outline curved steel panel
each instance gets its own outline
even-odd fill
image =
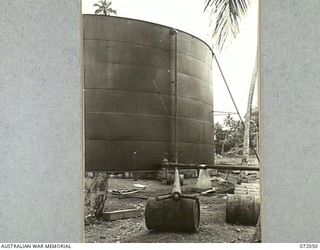
[[[85,118],[86,162],[86,171],[114,171],[159,169],[161,160],[165,156],[173,160],[175,122],[174,89],[170,75],[172,53],[171,48],[171,28],[142,21],[123,18],[91,15],[84,15]],[[186,163],[192,163],[196,162],[212,164],[214,151],[213,147],[212,106],[212,99],[211,66],[212,56],[211,51],[205,43],[191,35],[183,32],[178,32],[177,56],[178,64],[177,73],[179,88],[178,98],[179,108],[179,161]]]
[[[87,114],[86,123],[86,140],[121,140],[144,141],[154,141],[171,142],[171,129],[174,125],[174,117],[144,115],[108,113],[92,113]],[[211,144],[212,126],[210,123],[205,123],[198,120],[194,120],[179,118],[179,127],[180,131],[179,136],[179,141],[189,143]],[[134,126],[127,125],[129,124],[134,124]]]
[[[120,65],[131,65],[149,67],[150,75],[155,75],[158,69],[166,70],[170,74],[170,57],[171,51],[162,49],[155,47],[119,42],[95,40],[85,40],[84,45],[85,50],[84,54],[85,58],[85,68],[89,66],[93,67],[97,64],[103,64],[108,63]],[[204,81],[208,81],[211,71],[211,66],[209,63],[197,58],[187,55],[178,53],[178,72],[184,74],[190,75]]]
[[[168,95],[160,95],[156,93],[150,93],[134,91],[129,91],[97,89],[87,89],[85,92],[85,104],[87,113],[98,112],[120,113],[153,115],[174,116],[174,109],[172,109],[171,104],[175,97]],[[179,97],[179,116],[185,118],[200,120],[212,123],[212,105],[209,104],[201,100],[183,97]]]
[[[84,27],[84,31],[83,35],[85,40],[91,40],[114,41],[135,44],[149,46],[155,48],[161,48],[166,50],[170,50],[170,33],[172,28],[165,26],[144,21],[118,17],[114,17],[91,15],[84,15],[83,25]],[[210,47],[198,38],[187,33],[179,31],[179,43],[177,49],[179,53],[189,55],[209,63],[212,59],[211,51]]]

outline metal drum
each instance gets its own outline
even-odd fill
[[[146,205],[145,214],[145,219],[146,225],[149,230],[166,231],[180,231],[193,232],[197,231],[199,227],[200,217],[200,207],[198,199],[191,199],[183,198],[179,200],[169,199],[159,201],[154,198],[149,198]]]
[[[83,15],[84,49],[85,149],[85,167],[87,171],[113,171],[150,170],[160,169],[160,163],[165,155],[169,160],[173,161],[174,157],[175,119],[175,90],[172,81],[173,72],[172,67],[172,59],[174,54],[177,60],[178,108],[178,143],[179,161],[186,163],[198,162],[212,164],[214,152],[213,139],[213,122],[212,71],[211,67],[212,59],[212,53],[209,47],[201,40],[191,35],[181,31],[177,31],[177,49],[172,50],[172,28],[142,21],[124,18],[94,15]]]
[[[235,195],[231,195],[227,197],[226,213],[226,222],[229,223],[233,223],[231,224],[238,223],[244,225],[256,225],[260,214],[260,200],[258,196],[252,195],[241,195],[237,194]]]

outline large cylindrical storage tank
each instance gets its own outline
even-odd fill
[[[84,15],[83,21],[84,29],[84,69],[85,101],[85,167],[87,171],[116,171],[149,170],[159,169],[161,161],[165,158],[175,161],[175,83],[176,78],[178,87],[178,160],[182,163],[205,163],[212,164],[214,155],[213,136],[213,125],[212,56],[211,49],[201,40],[183,31],[172,32],[172,28],[142,21],[124,18],[93,15]],[[178,67],[175,76],[175,65]]]

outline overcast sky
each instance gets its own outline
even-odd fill
[[[112,8],[117,10],[119,16],[138,19],[166,25],[192,34],[204,40],[210,45],[212,45],[211,32],[212,26],[210,30],[208,15],[203,13],[204,4],[202,0],[112,0]],[[230,88],[240,112],[243,118],[246,111],[248,93],[254,64],[257,42],[258,20],[258,0],[252,0],[248,14],[242,20],[240,28],[240,33],[237,38],[230,41],[224,48],[222,52],[214,50],[219,60]],[[214,110],[235,112],[235,109],[216,65],[213,61],[213,81],[214,103]],[[88,14],[93,14],[96,8],[92,6],[99,0],[83,0],[82,5],[83,13]],[[215,116],[215,121],[222,121],[223,116]],[[255,97],[253,106],[257,106],[257,98]]]

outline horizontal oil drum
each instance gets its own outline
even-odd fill
[[[175,74],[178,86],[178,147],[179,161],[186,163],[203,163],[212,164],[214,152],[213,139],[213,118],[212,62],[212,53],[210,48],[201,40],[191,35],[181,31],[177,32],[176,50],[172,43],[172,28],[147,22],[131,19],[115,17],[94,15],[83,15],[84,59],[85,141],[85,167],[87,171],[115,171],[154,170],[160,168],[160,164],[165,156],[169,161],[174,161],[175,137],[175,86],[172,82],[172,78]],[[175,63],[172,59],[176,55],[176,70],[172,70]]]
[[[179,200],[167,199],[159,201],[154,198],[149,198],[146,205],[145,214],[145,219],[146,225],[149,230],[164,231],[176,231],[195,232],[199,229],[200,217],[200,207],[198,199],[191,199],[183,198]]]
[[[227,199],[226,210],[226,222],[229,223],[234,224],[238,223],[244,225],[256,225],[260,214],[260,200],[258,196],[254,195],[246,195],[236,194],[234,195],[228,195]]]

